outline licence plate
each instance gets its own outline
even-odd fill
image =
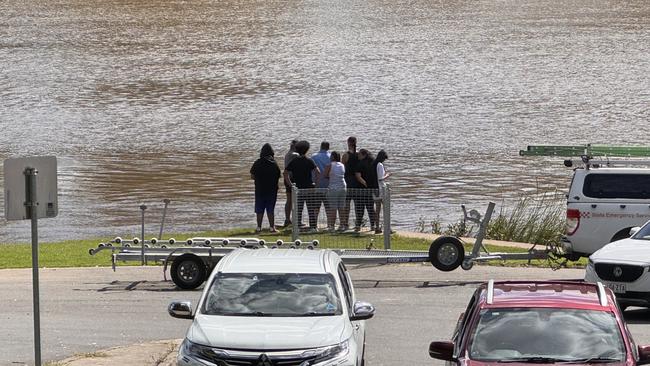
[[[618,293],[623,294],[626,292],[626,285],[622,283],[606,283],[606,286],[611,289],[614,293]]]

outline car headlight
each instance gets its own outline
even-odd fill
[[[183,359],[187,363],[191,365],[216,365],[217,360],[229,356],[226,351],[215,348],[194,343],[185,338],[180,347],[179,352],[179,357]]]
[[[345,361],[348,354],[350,350],[349,347],[349,339],[336,345],[311,349],[302,353],[301,356],[305,358],[315,357],[311,360],[310,364],[329,365],[338,365],[340,361]]]

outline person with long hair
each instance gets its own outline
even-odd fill
[[[380,214],[382,206],[382,203],[385,197],[386,188],[386,184],[385,180],[390,177],[391,173],[387,171],[384,166],[383,162],[388,159],[387,153],[383,149],[378,152],[376,157],[373,163],[373,168],[376,172],[377,180],[378,191],[377,197],[375,200],[375,233],[381,233],[382,231],[380,223]]]

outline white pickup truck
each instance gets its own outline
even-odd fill
[[[574,174],[567,198],[567,221],[566,232],[563,238],[562,243],[569,259],[575,260],[582,256],[587,257],[608,243],[629,237],[631,228],[643,225],[646,221],[650,220],[650,168],[610,167],[600,167],[596,165],[586,165],[574,169]]]

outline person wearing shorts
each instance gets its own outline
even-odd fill
[[[330,158],[331,162],[326,168],[324,173],[329,179],[327,195],[328,205],[327,210],[328,220],[328,230],[333,231],[335,227],[337,213],[338,213],[340,223],[339,230],[345,230],[343,221],[341,221],[341,213],[343,209],[345,209],[347,193],[347,185],[345,179],[345,166],[340,162],[341,158],[339,152],[333,151]]]
[[[270,144],[267,143],[263,145],[260,154],[260,158],[256,160],[250,170],[251,177],[255,183],[255,209],[257,224],[256,232],[261,232],[264,212],[266,212],[270,227],[270,232],[275,233],[276,231],[274,221],[274,211],[277,199],[278,183],[281,173],[278,165],[274,158],[274,152]]]

